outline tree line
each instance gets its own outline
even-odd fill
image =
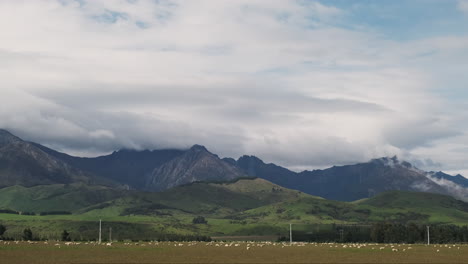
[[[53,211],[37,212],[39,213],[34,212],[22,211],[17,211],[9,209],[0,209],[0,213],[8,214],[27,215],[38,215],[42,216],[49,215],[69,215],[73,213],[69,211]]]
[[[151,240],[160,241],[212,241],[211,237],[203,235],[174,234],[169,233],[165,234],[161,233],[156,236]],[[45,238],[43,238],[36,235],[30,227],[24,229],[21,233],[20,238],[25,241],[33,241],[48,240]],[[74,237],[72,233],[66,230],[63,230],[60,235],[60,241],[77,241],[79,240],[77,236]],[[16,240],[13,238],[4,236],[5,232],[7,231],[7,227],[1,224],[0,225],[0,240]],[[106,237],[101,241],[107,242]],[[146,241],[151,241],[148,239],[143,239]],[[97,241],[94,238],[93,241]],[[138,241],[137,239],[133,241]]]
[[[360,242],[389,243],[427,243],[427,226],[413,223],[407,224],[381,222],[370,225],[338,225],[334,224],[328,225],[311,225],[297,229],[292,229],[293,241],[322,242],[343,242],[341,243]],[[468,226],[446,225],[433,225],[429,227],[430,235],[430,242],[434,244],[457,243],[468,243]],[[200,235],[184,235],[180,234],[160,233],[151,240],[166,241],[211,241],[210,236]],[[31,228],[25,228],[21,234],[21,239],[26,240],[44,240],[36,236]],[[79,240],[70,232],[63,230],[59,238],[63,241]],[[5,240],[13,240],[13,238],[5,237],[6,227],[0,223],[0,239]],[[289,235],[284,235],[279,237],[279,241],[289,241]],[[200,218],[193,222],[203,223]]]
[[[301,228],[301,230],[293,230],[292,235],[294,241],[325,242],[341,242],[345,243],[354,242],[394,243],[427,243],[427,226],[413,223],[407,224],[384,222],[380,222],[369,225],[336,225],[334,224],[326,226],[322,225],[321,228],[315,228],[312,224],[309,229],[305,228]],[[468,243],[468,226],[446,225],[432,225],[429,227],[430,239],[430,243],[438,244],[451,243]],[[282,236],[280,240],[289,240],[289,236]]]

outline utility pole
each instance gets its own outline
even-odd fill
[[[344,240],[344,230],[342,229],[338,230],[340,231],[340,238],[342,244]]]
[[[290,224],[290,244],[292,244],[292,225],[290,222],[289,226]]]
[[[109,242],[112,243],[112,227],[109,227]]]
[[[428,224],[427,229],[427,245],[430,245],[430,227]]]
[[[102,222],[100,218],[99,225],[99,239],[98,243],[101,244],[101,228],[102,226],[101,222]]]

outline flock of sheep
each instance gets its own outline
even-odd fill
[[[232,247],[239,248],[245,248],[245,250],[251,250],[256,248],[271,247],[281,248],[292,247],[324,247],[340,249],[362,249],[398,252],[404,252],[413,250],[413,245],[409,244],[386,244],[364,243],[349,243],[345,244],[335,243],[317,243],[295,242],[291,243],[287,242],[271,242],[267,241],[263,242],[256,242],[252,241],[248,242],[178,242],[136,242],[112,243],[108,242],[99,244],[98,242],[72,242],[44,241],[40,242],[36,241],[4,241],[0,240],[0,246],[17,245],[25,244],[34,245],[38,244],[51,245],[60,248],[63,246],[67,247],[72,246],[86,245],[111,247],[117,245],[125,246],[156,247],[160,246],[164,247],[168,247],[172,246],[177,247],[185,247],[200,246],[226,248]],[[442,250],[460,250],[461,247],[468,246],[466,245],[445,244],[443,245],[427,245],[425,246],[434,248],[435,252],[439,252]]]

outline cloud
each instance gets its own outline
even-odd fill
[[[243,154],[254,154],[268,161],[294,168],[310,168],[364,161],[377,157],[397,155],[419,160],[431,159],[452,170],[464,168],[452,146],[467,147],[461,137],[468,127],[462,99],[458,104],[444,92],[464,88],[468,40],[467,36],[439,36],[402,42],[365,28],[342,26],[349,11],[316,1],[101,1],[47,0],[43,1],[0,1],[0,75],[1,85],[0,110],[0,126],[9,129],[25,138],[80,155],[95,155],[123,148],[186,148],[195,143],[204,145],[221,156],[237,157]]]
[[[428,176],[428,178],[446,189],[448,193],[466,202],[468,201],[468,188],[466,188],[451,181],[442,178],[440,179],[435,178],[431,177]]]
[[[458,9],[463,12],[463,13],[468,14],[468,1],[466,0],[458,0]]]

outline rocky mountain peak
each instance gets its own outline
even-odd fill
[[[384,157],[376,159],[371,160],[371,163],[375,163],[380,164],[384,166],[390,167],[392,168],[397,167],[401,167],[409,169],[416,169],[412,164],[406,161],[399,160],[397,156],[392,156],[394,157]]]
[[[208,152],[208,150],[206,149],[207,148],[201,145],[196,144],[194,145],[190,148],[191,151],[202,152],[200,151]]]
[[[245,175],[241,170],[234,165],[222,160],[216,155],[208,151],[204,146],[198,145],[194,145],[194,146],[181,155],[164,164],[153,171],[147,182],[147,190],[159,191],[171,188],[176,186],[198,181],[229,181],[240,177],[244,177]]]
[[[21,139],[15,136],[8,131],[3,129],[0,129],[0,147],[14,142],[18,142],[22,141]]]

